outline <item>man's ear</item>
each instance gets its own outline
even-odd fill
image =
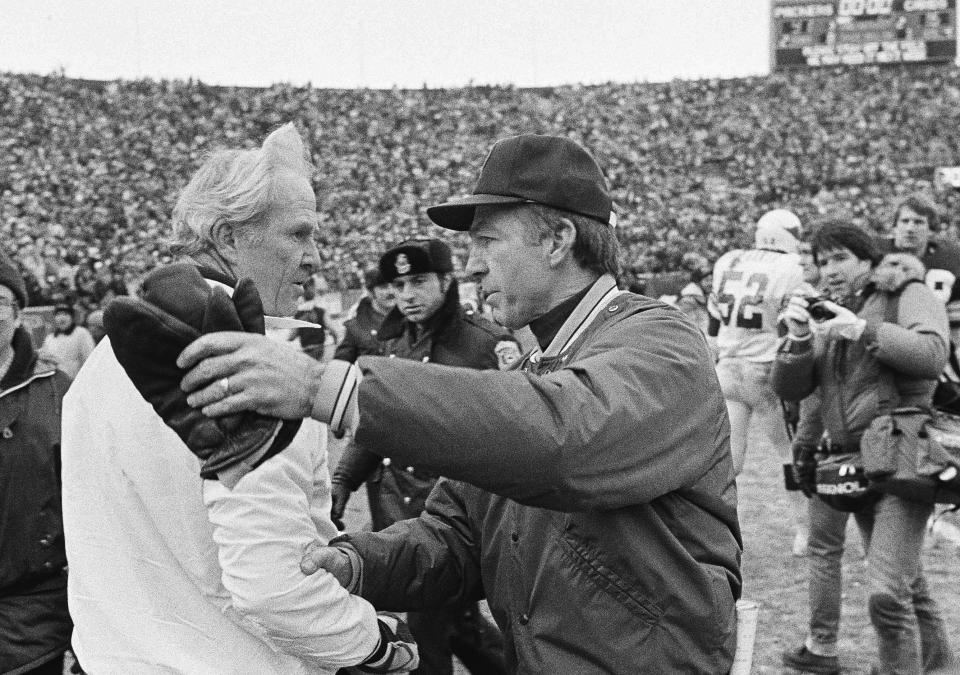
[[[452,283],[453,277],[452,273],[444,273],[439,275],[440,280],[441,292],[446,295]]]
[[[554,230],[549,239],[551,243],[549,254],[549,259],[551,266],[556,266],[563,262],[571,251],[575,242],[577,233],[576,227],[571,220],[562,216],[559,220],[559,224]]]
[[[237,232],[233,224],[228,222],[219,222],[212,227],[210,231],[210,238],[217,252],[230,263],[235,263],[238,255],[237,244]]]

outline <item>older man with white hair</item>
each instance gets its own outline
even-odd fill
[[[144,399],[117,360],[128,366],[129,350],[118,341],[104,338],[78,375],[63,407],[63,491],[68,560],[70,609],[76,624],[72,645],[82,666],[92,673],[321,673],[363,664],[369,672],[399,672],[415,665],[415,659],[390,659],[397,621],[391,617],[380,619],[371,604],[346,592],[331,575],[302,576],[299,566],[303,546],[316,539],[327,540],[337,533],[329,518],[331,503],[324,426],[308,420],[284,435],[271,426],[263,427],[289,445],[286,452],[259,459],[258,471],[247,476],[206,469],[155,411],[176,404],[175,397]],[[218,298],[241,307],[259,294],[266,317],[259,328],[291,327],[293,314],[304,282],[318,266],[316,198],[310,183],[313,170],[298,132],[289,124],[271,133],[258,150],[218,150],[206,160],[183,191],[173,213],[176,246],[190,264],[177,264],[154,273],[143,284],[147,295],[178,310],[182,325],[198,327],[221,320],[211,308]]]
[[[339,575],[344,584],[380,606],[418,611],[486,597],[503,636],[509,673],[726,673],[731,669],[735,639],[735,603],[741,589],[741,546],[723,400],[703,335],[674,308],[617,289],[616,216],[601,168],[585,148],[566,137],[524,135],[501,140],[490,150],[472,195],[427,209],[429,218],[445,228],[470,232],[470,256],[465,270],[479,283],[498,323],[513,330],[529,326],[539,345],[511,371],[477,370],[372,356],[325,365],[281,350],[260,336],[237,332],[204,334],[180,355],[179,364],[192,370],[178,385],[193,392],[186,400],[213,417],[251,411],[291,419],[310,418],[333,421],[359,413],[356,439],[366,450],[442,474],[419,517],[401,521],[378,533],[351,533],[308,552],[304,572]],[[216,383],[229,376],[229,393]]]

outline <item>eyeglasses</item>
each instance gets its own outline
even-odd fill
[[[0,300],[0,320],[8,320],[14,317],[16,314],[18,307],[15,302],[4,300]]]

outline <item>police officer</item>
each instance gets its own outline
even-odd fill
[[[337,347],[333,358],[354,363],[358,357],[364,355],[381,355],[385,345],[377,339],[381,323],[394,307],[395,303],[393,286],[385,281],[377,268],[365,272],[365,286],[369,295],[363,297],[357,304],[354,316],[344,321],[344,338]]]
[[[396,305],[383,321],[376,336],[383,346],[383,355],[435,364],[483,369],[496,369],[499,361],[495,350],[499,342],[510,339],[507,332],[461,306],[450,247],[438,239],[419,239],[404,242],[384,254],[379,261],[380,278],[394,288]],[[352,443],[345,451],[334,473],[332,517],[336,523],[341,519],[350,494],[366,481],[374,531],[379,531],[400,520],[418,517],[439,475],[410,466],[397,465]],[[421,665],[417,673],[452,673],[451,652],[455,654],[474,673],[505,672],[502,660],[502,640],[497,629],[479,614],[476,605],[448,610],[408,613],[409,625],[420,648]]]

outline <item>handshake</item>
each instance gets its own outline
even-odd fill
[[[364,673],[402,673],[414,670],[419,666],[419,652],[413,637],[405,623],[393,614],[380,612],[378,619],[380,639],[373,653],[362,663],[351,670]],[[340,542],[327,546],[315,541],[306,547],[301,563],[301,571],[308,576],[322,569],[334,576],[341,585],[352,594],[359,593],[362,583],[362,560],[354,547],[347,542]]]
[[[380,638],[374,652],[360,664],[350,670],[362,673],[377,673],[381,674],[406,673],[419,668],[419,655],[418,648],[408,627],[400,618],[392,614],[384,612],[378,614],[377,620],[380,631]]]

